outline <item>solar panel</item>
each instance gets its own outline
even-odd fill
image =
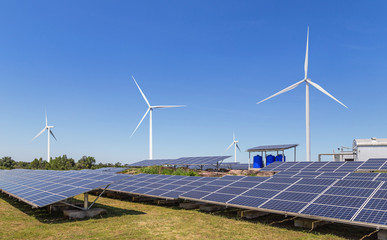
[[[109,186],[108,190],[138,195],[148,196],[157,198],[170,199],[177,199],[179,195],[192,190],[198,187],[206,184],[217,179],[218,178],[202,177],[184,176],[162,175],[144,174],[142,175],[135,175],[131,178]]]
[[[261,169],[263,171],[304,171],[327,172],[351,172],[359,170],[378,170],[387,169],[387,159],[370,159],[363,162],[358,161],[336,162],[279,162],[275,162],[268,166]]]
[[[227,177],[229,184],[218,184],[215,182],[225,182],[226,178],[217,180],[180,195],[181,198],[196,201],[208,202],[230,206],[250,209],[255,208],[259,211],[265,211],[288,214],[295,216],[308,217],[317,219],[324,218],[328,218],[332,221],[342,222],[355,224],[359,223],[376,224],[387,224],[387,199],[383,199],[387,196],[387,183],[378,181],[361,180],[357,180],[298,178],[275,177],[263,178],[255,177],[259,182],[250,181],[258,185],[246,184],[246,177]],[[380,220],[366,214],[373,214],[379,216]],[[387,225],[381,227],[387,229]],[[218,186],[213,189],[214,185]]]
[[[61,171],[39,170],[11,170],[13,171],[0,172],[0,189],[4,192],[13,196],[21,200],[34,207],[43,207],[92,190],[97,188],[104,187],[114,182],[122,180],[130,177],[130,175],[118,174],[116,175],[97,173],[92,174],[79,171]]]
[[[211,165],[216,167],[220,167],[223,161],[232,156],[205,156],[203,157],[184,157],[177,159],[171,159],[149,160],[145,160],[138,162],[130,164],[129,166],[144,167],[151,166],[172,165],[196,166],[200,166]]]

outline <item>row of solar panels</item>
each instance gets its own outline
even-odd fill
[[[361,170],[387,170],[387,159],[370,159],[363,162],[358,161],[346,162],[274,162],[268,166],[261,169],[263,171],[304,171],[327,172],[351,172]]]
[[[139,195],[168,199],[175,199],[180,198],[195,201],[224,205],[234,207],[279,213],[288,215],[301,216],[318,219],[326,219],[330,221],[361,225],[365,225],[387,229],[387,183],[383,181],[352,180],[342,179],[322,179],[300,178],[235,176],[227,176],[219,178],[155,175],[140,174],[110,186],[109,190]]]
[[[82,194],[98,188],[103,188],[117,181],[131,177],[128,175],[96,172],[68,171],[33,170],[4,170],[0,172],[0,190],[34,207],[43,207],[58,202],[62,201],[80,194]]]
[[[215,166],[222,163],[222,161],[230,157],[231,156],[209,156],[205,157],[184,157],[176,159],[169,159],[149,160],[145,160],[134,163],[129,165],[129,166],[136,167],[159,166],[164,165],[183,165],[187,166],[192,165],[200,166],[209,165],[213,165]]]

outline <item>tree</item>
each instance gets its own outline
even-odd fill
[[[78,161],[77,166],[77,168],[80,169],[90,169],[94,167],[96,163],[96,161],[94,157],[88,156],[84,156]]]
[[[30,164],[30,168],[35,169],[48,169],[49,165],[47,161],[42,159],[42,158],[37,159],[36,157]]]
[[[13,167],[16,165],[16,161],[14,161],[11,157],[7,156],[0,159],[0,167],[6,168],[9,169],[15,168]]]
[[[75,163],[74,159],[70,158],[69,158],[65,155],[63,155],[50,160],[50,168],[53,170],[70,170],[74,168],[75,164]]]

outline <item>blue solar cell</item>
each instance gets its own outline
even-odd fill
[[[241,195],[245,196],[249,196],[265,198],[270,198],[274,196],[280,192],[280,191],[267,190],[261,189],[251,189]]]
[[[267,177],[260,177],[248,176],[244,178],[243,177],[243,181],[246,181],[257,182],[257,183],[265,181],[269,178]]]
[[[206,185],[202,186],[196,189],[197,190],[207,192],[214,192],[220,189],[221,188],[223,187],[221,186],[215,186],[209,185]]]
[[[306,185],[294,185],[287,189],[287,191],[301,192],[308,193],[320,193],[324,191],[327,187],[326,186],[322,186]]]
[[[290,201],[278,200],[273,200],[275,199],[271,200],[259,207],[261,208],[275,210],[287,212],[292,212],[296,213],[306,206],[306,203]]]
[[[377,191],[373,197],[376,198],[387,198],[387,190],[381,189]]]
[[[381,183],[379,182],[373,181],[369,181],[353,180],[341,180],[334,185],[335,186],[349,187],[364,188],[375,188]]]
[[[254,182],[249,182],[241,181],[237,181],[239,182],[235,182],[229,185],[231,187],[235,187],[250,188],[255,186],[260,183]]]
[[[366,205],[364,208],[367,209],[377,210],[381,210],[386,211],[387,209],[387,199],[370,199],[370,200]]]
[[[385,225],[387,225],[387,213],[386,211],[382,211],[372,210],[362,209],[354,220],[355,221],[369,223]]]
[[[374,190],[372,189],[353,188],[336,187],[332,187],[325,192],[325,194],[336,195],[346,196],[363,197],[369,197]]]
[[[311,201],[319,195],[317,194],[300,193],[294,192],[289,192],[285,191],[283,192],[282,192],[277,196],[273,199],[287,200],[290,201],[309,202]]]
[[[344,207],[315,204],[310,204],[306,209],[299,213],[310,215],[323,217],[340,219],[345,220],[350,220],[354,215],[357,211],[357,209],[355,208]]]
[[[170,191],[168,190],[159,189],[156,189],[152,190],[146,193],[147,195],[158,196],[159,196],[168,192]]]
[[[244,188],[230,187],[225,187],[221,189],[216,192],[217,193],[222,193],[238,195],[248,190],[249,189]]]
[[[301,179],[297,184],[315,185],[324,186],[328,186],[334,183],[335,181],[336,180],[326,179]]]
[[[268,183],[283,183],[290,184],[294,183],[298,181],[298,179],[288,178],[276,177],[274,177],[269,179],[265,182]]]
[[[193,191],[190,191],[180,195],[180,197],[192,198],[196,199],[200,199],[205,196],[211,194],[208,192],[199,191],[195,190],[191,190]]]
[[[256,189],[260,189],[277,190],[282,190],[288,187],[290,185],[286,184],[272,183],[267,183],[265,182],[260,184],[253,188]]]
[[[212,201],[217,202],[226,203],[233,198],[237,196],[234,195],[226,194],[215,193],[213,193],[209,195],[202,198],[202,200]]]
[[[160,196],[165,197],[171,198],[175,199],[179,197],[179,195],[183,194],[185,192],[181,191],[177,191],[173,190],[175,191],[170,191],[166,193],[160,195]]]
[[[160,189],[171,190],[175,189],[179,187],[179,185],[171,184],[167,185],[165,185],[161,187],[159,187]]]
[[[218,180],[211,182],[211,185],[221,186],[225,186],[230,184],[234,182],[232,181]]]
[[[244,196],[239,196],[235,198],[228,202],[230,204],[238,205],[242,206],[257,207],[262,204],[269,199],[265,198],[252,197]]]
[[[355,197],[336,196],[330,195],[321,195],[319,198],[314,201],[314,203],[320,204],[324,204],[337,206],[352,207],[357,208],[361,207],[363,203],[367,200],[367,198]]]

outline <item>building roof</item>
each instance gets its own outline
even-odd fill
[[[353,143],[353,147],[360,146],[387,146],[387,138],[378,138],[372,137],[374,138],[362,139],[354,139]]]
[[[280,151],[292,148],[298,146],[298,144],[285,144],[281,145],[271,145],[259,146],[252,148],[248,149],[247,152],[254,152],[271,151]]]

